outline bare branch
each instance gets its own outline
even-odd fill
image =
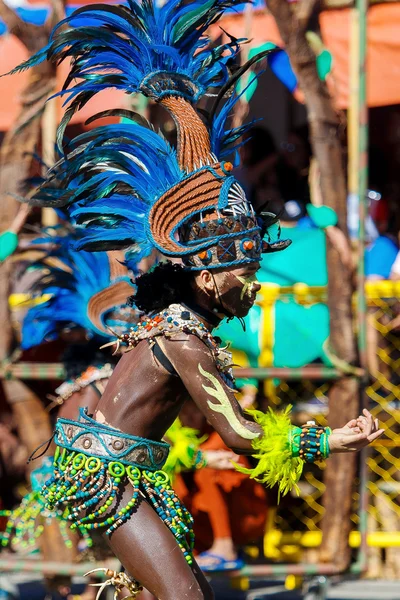
[[[315,29],[316,24],[318,29],[318,15],[321,9],[321,0],[303,0],[294,4],[285,1],[275,0],[268,0],[268,9],[274,17],[277,22],[280,31],[286,46],[290,37],[303,35],[307,29]]]
[[[48,36],[52,30],[58,22],[65,18],[65,8],[66,0],[51,0],[50,2],[52,9],[48,19],[47,20],[44,26]]]
[[[6,25],[9,32],[16,36],[27,48],[27,49],[31,51],[32,45],[37,38],[41,28],[35,25],[24,22],[15,11],[8,6],[3,0],[0,0],[0,17]]]
[[[296,9],[296,14],[297,18],[302,24],[306,25],[315,11],[317,7],[321,2],[321,0],[303,0],[295,5]]]
[[[285,45],[287,45],[289,41],[291,33],[291,28],[293,21],[293,13],[288,2],[280,0],[268,0],[268,9],[274,18],[278,26],[280,33]]]

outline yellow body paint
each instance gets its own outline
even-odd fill
[[[259,434],[251,431],[244,426],[239,420],[233,409],[230,401],[220,382],[216,377],[204,370],[199,363],[198,368],[200,373],[209,380],[213,387],[210,387],[202,384],[203,389],[211,396],[218,400],[218,404],[208,400],[207,403],[211,410],[221,414],[225,417],[234,431],[241,437],[245,439],[253,439],[258,438]]]
[[[246,294],[250,297],[251,297],[253,289],[253,285],[258,283],[257,277],[256,274],[254,274],[246,278],[239,276],[235,274],[234,276],[243,284],[243,286],[240,297],[242,301]]]

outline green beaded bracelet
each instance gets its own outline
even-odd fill
[[[196,455],[194,463],[194,467],[196,470],[204,467],[207,465],[207,461],[206,460],[205,455],[202,451],[198,450]]]
[[[317,427],[314,421],[311,421],[301,427],[292,427],[290,434],[290,444],[293,457],[299,457],[305,462],[312,463],[329,457],[330,450],[328,437],[331,433],[331,429],[326,427]]]

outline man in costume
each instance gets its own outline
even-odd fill
[[[34,255],[42,253],[43,257],[28,261],[24,273],[35,272],[36,278],[30,290],[30,306],[22,322],[21,335],[21,349],[27,350],[59,337],[63,338],[68,347],[61,358],[68,378],[57,389],[49,408],[59,407],[58,416],[66,418],[78,418],[80,406],[84,406],[93,412],[116,362],[107,351],[100,352],[99,347],[111,338],[110,326],[114,331],[134,321],[132,310],[126,306],[127,295],[133,291],[130,274],[123,264],[123,252],[101,252],[97,253],[79,252],[73,249],[74,236],[64,229],[44,230],[42,236],[32,242],[27,252],[19,254],[21,262],[34,251]],[[49,526],[65,546],[62,550],[67,561],[76,557],[75,545],[62,511],[54,512],[47,511],[40,491],[43,484],[53,472],[52,457],[47,456],[40,458],[40,466],[35,468],[30,475],[32,490],[15,510],[6,513],[9,518],[5,531],[1,536],[2,546],[10,546],[15,550],[24,552],[35,551],[39,546],[44,552],[44,559],[49,552],[48,543],[40,536]],[[92,540],[85,529],[80,529],[84,543],[79,543],[79,548],[92,557],[94,551],[103,558],[108,555],[103,552],[99,554],[99,544],[93,549]],[[68,577],[51,578],[51,586],[55,588],[69,586]],[[96,592],[90,588],[85,597],[94,599]],[[9,301],[18,309],[18,303],[12,296]]]
[[[304,463],[328,457],[329,453],[358,450],[382,434],[368,412],[334,432],[309,424],[301,428],[291,427],[289,414],[258,413],[245,417],[235,399],[229,354],[220,347],[211,330],[224,318],[244,317],[252,305],[259,287],[256,278],[261,253],[282,250],[290,243],[280,240],[276,216],[269,213],[256,214],[232,173],[233,164],[224,160],[245,129],[225,130],[225,122],[236,100],[233,94],[219,111],[221,102],[248,65],[231,75],[230,66],[239,49],[239,39],[212,49],[203,33],[236,0],[191,1],[171,0],[159,8],[150,1],[129,0],[126,6],[97,5],[80,8],[62,23],[75,26],[55,30],[47,47],[19,68],[26,68],[47,58],[58,62],[72,56],[72,68],[63,92],[71,101],[58,132],[59,145],[63,143],[63,132],[72,115],[97,92],[111,86],[130,93],[141,92],[164,107],[176,122],[178,138],[176,151],[141,117],[123,110],[112,113],[131,118],[134,123],[98,127],[65,145],[57,176],[63,182],[56,203],[47,200],[52,183],[52,173],[36,200],[41,205],[63,206],[84,230],[76,248],[94,251],[130,247],[138,260],[156,248],[166,257],[182,260],[183,265],[165,263],[137,279],[134,303],[148,315],[117,340],[129,348],[119,362],[92,418],[82,410],[80,420],[59,419],[56,426],[55,474],[43,490],[49,507],[67,507],[73,528],[100,529],[127,572],[110,576],[118,591],[125,584],[134,598],[142,585],[161,600],[212,598],[212,591],[192,556],[193,536],[191,517],[177,498],[163,469],[169,446],[161,440],[189,395],[229,447],[238,453],[253,454],[260,460],[252,475],[286,493],[299,479]],[[216,88],[217,95],[209,114],[196,110],[198,100]],[[88,17],[88,24],[82,25],[81,16]]]
[[[22,322],[21,335],[21,349],[27,350],[60,337],[67,342],[67,347],[61,358],[68,378],[55,390],[56,396],[47,396],[52,401],[48,409],[58,408],[58,416],[67,419],[79,418],[79,409],[84,406],[90,415],[94,412],[119,357],[110,355],[109,351],[100,349],[118,331],[124,331],[139,320],[139,313],[126,305],[127,298],[134,290],[131,280],[131,274],[123,264],[124,256],[122,252],[100,252],[92,253],[74,250],[73,245],[76,240],[73,234],[61,229],[56,236],[45,230],[42,236],[31,243],[28,252],[33,249],[42,252],[44,256],[28,263],[23,273],[35,271],[40,274],[30,289],[30,299],[25,304],[31,304]],[[50,470],[48,457],[32,474],[33,492],[25,497],[20,507],[11,513],[5,533],[2,537],[2,545],[7,546],[11,540],[14,548],[35,549],[38,536],[43,529],[42,520],[44,505],[39,490]],[[199,445],[207,437],[199,438],[194,430],[180,425],[178,419],[167,432],[167,438],[172,447],[166,467],[171,474],[202,466],[206,459],[205,455],[199,451]],[[225,468],[234,455],[227,452],[208,452],[207,459],[215,469]],[[17,308],[16,300],[11,296],[10,303]],[[64,540],[71,545],[68,535],[64,534]]]

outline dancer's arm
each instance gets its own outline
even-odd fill
[[[212,426],[219,434],[227,446],[236,452],[242,454],[250,454],[254,452],[251,442],[262,433],[261,427],[245,416],[232,390],[225,384],[218,371],[213,357],[205,344],[195,336],[189,335],[186,341],[160,339],[158,342],[169,359],[193,400]]]
[[[213,357],[207,346],[195,336],[188,335],[186,341],[162,339],[161,344],[164,351],[182,380],[189,394],[210,423],[220,435],[227,446],[239,454],[254,454],[254,440],[266,432],[256,423],[245,417],[239,404],[232,390],[225,384],[218,371]],[[349,422],[342,428],[334,430],[329,434],[329,451],[333,453],[357,451],[366,446],[382,435],[384,430],[379,428],[378,421],[373,419],[369,411],[365,411],[363,415]]]

